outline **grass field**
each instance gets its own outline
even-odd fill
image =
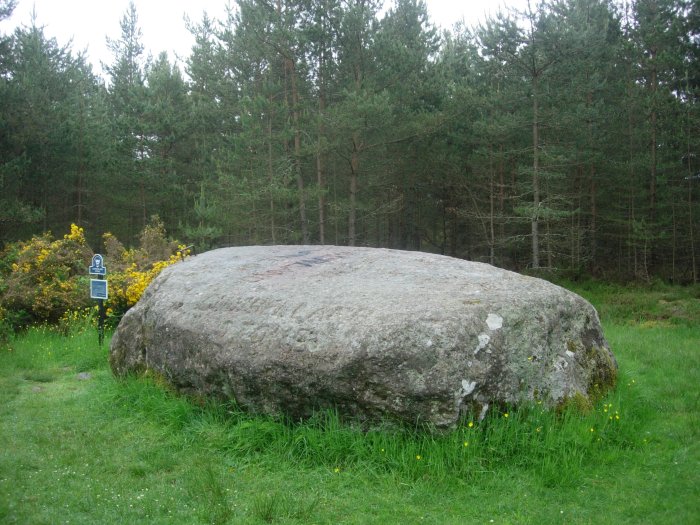
[[[97,348],[95,331],[76,329],[66,337],[46,329],[32,329],[0,351],[0,523],[53,524],[149,523],[439,524],[551,524],[700,524],[700,296],[698,288],[625,288],[587,283],[575,287],[599,308],[607,337],[620,365],[619,387],[588,414],[569,412],[556,416],[534,406],[490,415],[488,419],[443,436],[417,430],[374,430],[363,433],[341,424],[332,413],[324,413],[304,424],[291,424],[243,414],[231,406],[201,406],[175,396],[148,379],[117,381],[108,370],[106,348]]]

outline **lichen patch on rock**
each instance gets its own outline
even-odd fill
[[[502,328],[503,324],[503,318],[497,314],[489,313],[486,320],[489,330],[498,330]]]

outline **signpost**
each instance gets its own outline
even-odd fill
[[[98,300],[98,343],[102,347],[104,339],[104,324],[106,316],[104,301],[108,299],[108,282],[105,278],[107,271],[104,265],[102,255],[96,254],[92,257],[92,262],[89,268],[89,275],[97,275],[97,279],[90,279],[90,298]]]

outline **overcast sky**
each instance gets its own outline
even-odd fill
[[[9,33],[18,25],[30,25],[32,10],[36,11],[37,25],[44,25],[46,37],[55,37],[60,45],[65,45],[72,39],[74,52],[85,50],[96,73],[101,73],[100,62],[111,63],[112,57],[106,45],[106,36],[117,40],[120,36],[120,20],[128,8],[129,0],[19,0],[12,17],[0,24],[0,32]],[[189,54],[194,39],[186,29],[183,18],[186,13],[194,22],[201,20],[202,11],[206,11],[213,18],[224,18],[227,0],[134,0],[146,50],[156,56],[162,51],[167,51],[171,60],[178,58],[184,60]],[[477,24],[487,12],[494,13],[505,4],[522,8],[528,0],[426,0],[430,16],[436,25],[448,28],[463,18],[469,26]]]

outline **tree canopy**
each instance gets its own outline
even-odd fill
[[[207,17],[187,23],[196,40],[183,72],[165,55],[145,57],[137,13],[133,3],[121,19],[121,36],[109,42],[113,55],[104,80],[96,76],[83,56],[50,38],[34,23],[0,37],[0,244],[49,230],[64,231],[73,222],[94,236],[93,246],[105,230],[133,243],[154,214],[159,216],[171,234],[203,250],[215,246],[249,244],[321,244],[362,245],[437,252],[518,270],[547,269],[625,279],[663,278],[679,282],[698,282],[700,250],[700,6],[691,0],[533,0],[526,11],[503,10],[476,28],[460,26],[442,32],[432,25],[423,0],[396,0],[385,12],[378,0],[236,0],[223,21]],[[16,2],[0,0],[0,19],[9,16]]]

